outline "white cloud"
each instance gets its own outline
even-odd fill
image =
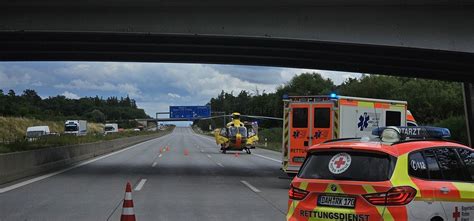
[[[65,91],[65,92],[60,95],[62,95],[69,99],[79,99],[80,97],[76,94],[72,93],[68,91]]]
[[[124,83],[114,84],[107,82],[101,83],[103,84],[98,83],[94,83],[86,80],[76,79],[65,84],[63,83],[58,84],[54,86],[55,88],[64,89],[88,90],[106,91],[109,91],[128,94],[130,96],[134,98],[140,98],[142,97],[142,93],[135,85],[128,83]]]
[[[13,74],[9,75],[1,70],[0,71],[0,87],[3,88],[8,88],[6,87],[12,88],[19,85],[27,85],[31,83],[31,76],[28,74]]]
[[[181,98],[181,96],[177,94],[173,93],[169,93],[167,94],[169,97],[176,98]]]

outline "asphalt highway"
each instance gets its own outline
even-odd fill
[[[53,175],[35,182],[28,180],[26,185],[0,187],[0,209],[0,220],[120,220],[126,182],[131,182],[133,191],[134,211],[138,220],[284,220],[286,215],[289,180],[278,178],[283,175],[279,170],[281,157],[280,153],[259,149],[253,150],[251,155],[241,152],[220,153],[212,138],[196,134],[189,128],[176,128],[171,134],[133,146],[105,157],[101,157],[81,166]]]

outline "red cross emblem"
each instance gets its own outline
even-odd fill
[[[453,218],[456,220],[454,221],[458,221],[458,218],[460,218],[460,211],[459,213],[458,208],[456,205],[455,210],[455,212],[453,212]]]
[[[342,157],[341,157],[336,161],[334,162],[336,166],[337,170],[338,169],[347,162],[343,160],[345,159]]]

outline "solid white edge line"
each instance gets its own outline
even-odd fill
[[[261,192],[261,191],[246,181],[244,180],[239,181],[242,183],[254,192],[258,193]]]
[[[155,167],[157,164],[157,162],[154,162],[152,165],[152,167]]]
[[[140,191],[143,187],[147,180],[148,179],[141,179],[141,180],[135,188],[134,190],[136,191]]]
[[[121,150],[114,152],[95,158],[86,161],[72,166],[52,173],[47,174],[27,180],[2,188],[0,188],[0,194],[3,193],[10,191],[29,184],[48,178],[65,172],[90,163],[106,158],[111,156],[128,150],[136,147],[143,144],[153,141],[159,138],[155,138],[155,139],[150,140],[137,144],[134,145]]]
[[[270,160],[280,163],[283,163],[281,162],[283,161],[279,160],[269,157],[258,154],[253,153],[252,155],[256,155],[255,156]]]

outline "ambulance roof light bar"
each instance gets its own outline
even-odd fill
[[[419,126],[415,127],[407,126],[402,126],[398,127],[392,126],[388,126],[390,127],[385,127],[377,128],[372,131],[372,135],[378,136],[384,142],[388,142],[392,143],[404,140],[408,138],[413,139],[440,139],[452,137],[451,136],[449,129],[445,128],[425,126]]]
[[[328,95],[306,95],[294,96],[290,96],[287,94],[285,94],[282,96],[283,100],[291,101],[296,102],[309,102],[322,101],[333,100],[337,100],[341,97],[335,93],[332,93]]]

